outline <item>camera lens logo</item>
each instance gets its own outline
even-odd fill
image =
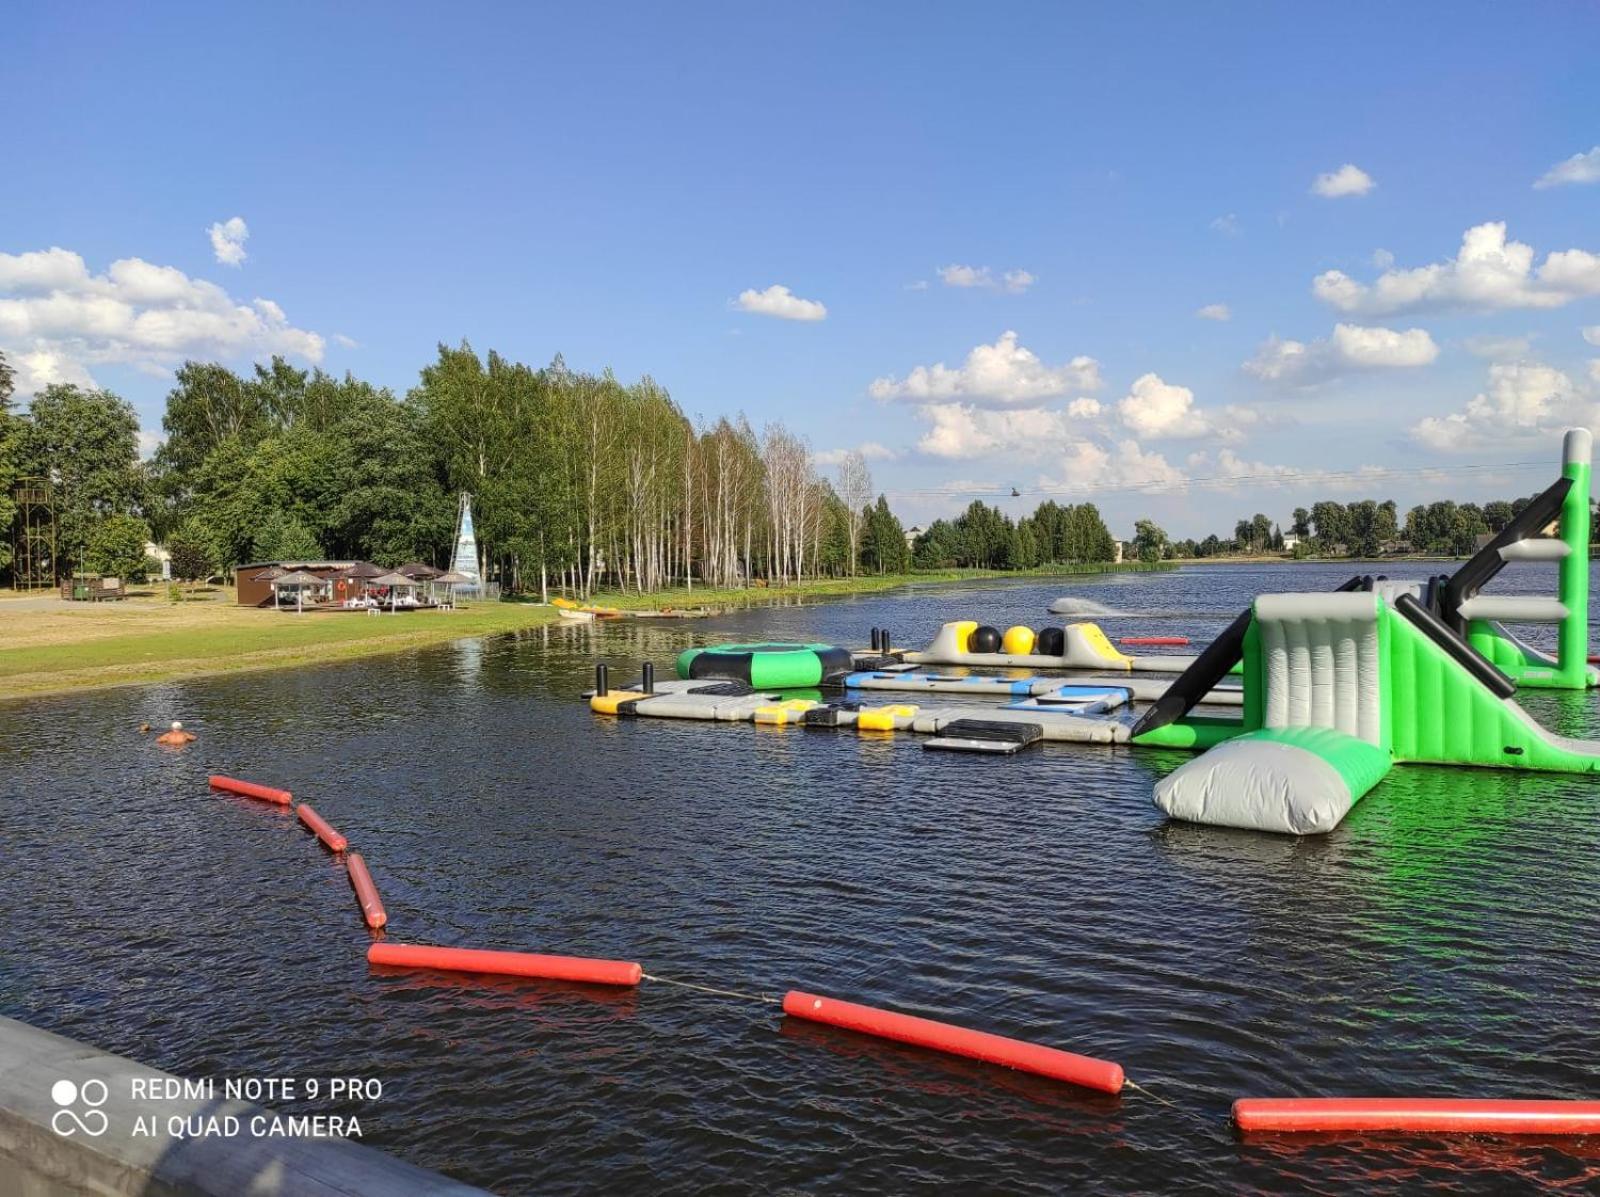
[[[52,1128],[59,1135],[66,1137],[80,1132],[91,1137],[97,1137],[107,1132],[109,1121],[107,1115],[99,1108],[108,1100],[108,1088],[104,1081],[96,1079],[87,1080],[80,1085],[63,1078],[54,1083],[51,1089],[52,1100],[60,1107],[54,1114],[51,1121]],[[81,1113],[75,1108],[80,1102],[84,1108]]]

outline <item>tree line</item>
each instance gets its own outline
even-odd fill
[[[1288,532],[1295,540],[1289,548],[1282,528],[1263,513],[1238,520],[1231,538],[1211,534],[1204,538],[1173,541],[1154,523],[1142,520],[1136,528],[1135,547],[1142,558],[1151,559],[1151,553],[1173,559],[1214,557],[1289,552],[1296,556],[1372,558],[1395,553],[1458,557],[1473,554],[1480,537],[1502,531],[1536,496],[1476,504],[1442,500],[1412,507],[1401,521],[1396,501],[1367,499],[1354,502],[1321,501],[1294,509]]]
[[[81,568],[133,578],[143,573],[146,540],[165,544],[181,577],[223,571],[250,561],[323,558],[449,564],[460,491],[471,493],[480,553],[488,575],[509,591],[591,593],[603,587],[648,591],[679,583],[731,586],[910,568],[905,533],[858,452],[846,455],[833,480],[820,475],[807,442],[776,422],[757,432],[743,416],[696,423],[648,376],[628,386],[611,375],[574,372],[559,358],[539,369],[464,345],[443,346],[404,396],[353,377],[296,369],[280,358],[241,374],[215,363],[187,362],[177,371],[163,417],[164,442],[149,462],[138,460],[138,421],[130,404],[110,392],[67,385],[45,387],[22,414],[11,412],[10,370],[0,366],[0,530],[14,524],[13,485],[23,477],[49,478],[55,499],[57,575]],[[10,565],[11,536],[6,536],[0,574]]]
[[[951,520],[936,520],[915,538],[912,559],[917,568],[966,567],[984,569],[1025,569],[1057,564],[1104,563],[1116,560],[1117,544],[1093,503],[1060,505],[1047,499],[1030,515],[1014,520],[997,508],[975,499],[961,515]]]

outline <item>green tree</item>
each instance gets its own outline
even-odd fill
[[[150,529],[143,519],[128,514],[113,514],[97,522],[91,530],[85,554],[85,565],[89,571],[119,578],[124,581],[143,582],[146,576],[147,544],[150,538]]]
[[[1136,522],[1134,544],[1136,554],[1141,562],[1152,563],[1164,559],[1170,546],[1167,533],[1151,520],[1141,519]]]
[[[279,511],[268,516],[253,541],[252,555],[259,561],[282,561],[293,562],[321,560],[325,552],[313,533],[295,516]]]
[[[14,392],[14,371],[7,361],[3,352],[0,352],[0,578],[10,571],[13,554],[11,531],[16,518],[16,506],[12,496],[20,473],[19,467],[21,423],[11,411],[11,403]]]
[[[890,510],[886,497],[880,494],[875,504],[869,511],[863,530],[862,558],[865,566],[881,575],[904,573],[911,567],[911,555],[901,522]]]
[[[95,526],[113,514],[134,514],[143,488],[137,453],[138,419],[130,404],[108,391],[83,389],[70,385],[53,385],[34,395],[21,436],[21,468],[26,476],[50,477],[55,491],[58,555],[64,562],[75,563],[85,557]]]
[[[171,572],[174,579],[193,582],[207,578],[217,566],[202,527],[192,520],[179,527],[168,537],[165,546],[169,554]]]

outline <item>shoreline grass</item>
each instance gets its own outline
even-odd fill
[[[290,614],[234,605],[230,589],[172,604],[155,592],[115,604],[18,601],[0,601],[6,633],[0,652],[0,700],[348,660],[552,624],[559,619],[556,607],[526,602],[481,602],[452,611],[421,611],[370,616],[353,613]],[[794,585],[734,589],[682,588],[644,594],[601,593],[593,602],[632,611],[736,609],[807,600],[825,601],[913,586],[1015,578],[1068,577],[1174,568],[1170,563],[1047,567],[1026,571],[944,570],[809,581]]]
[[[8,610],[0,603],[0,617],[8,625],[4,648],[0,648],[0,698],[15,698],[352,659],[450,642],[459,639],[550,624],[557,618],[554,608],[504,603],[480,603],[453,611],[418,611],[392,615],[324,614],[293,615],[217,602],[182,603],[62,604],[53,607]]]

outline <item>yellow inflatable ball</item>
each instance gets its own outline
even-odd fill
[[[1014,626],[1007,629],[1002,638],[1002,649],[1007,655],[1028,655],[1033,652],[1036,638],[1034,631],[1026,626]]]

